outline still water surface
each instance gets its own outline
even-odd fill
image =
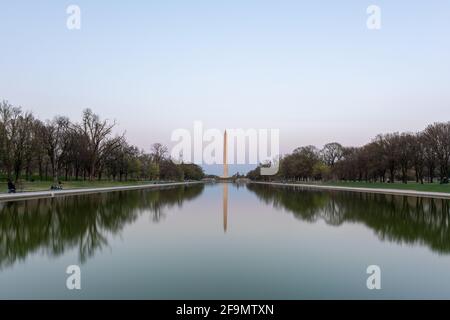
[[[0,203],[0,298],[38,298],[77,299],[81,298],[166,299],[285,299],[327,298],[450,298],[450,201],[444,200],[362,193],[313,191],[295,187],[280,187],[261,185],[212,184],[170,188],[88,195],[7,203]],[[81,266],[81,290],[68,291],[66,287],[66,267],[74,264]],[[368,290],[366,268],[374,264],[381,267],[381,290]]]

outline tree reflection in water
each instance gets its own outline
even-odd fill
[[[347,222],[363,223],[374,231],[381,240],[387,240],[402,244],[419,244],[426,245],[434,251],[443,254],[450,254],[450,201],[442,199],[423,198],[377,194],[336,191],[321,191],[309,190],[299,187],[279,187],[257,184],[250,184],[246,187],[258,196],[262,201],[277,208],[283,208],[293,213],[295,217],[303,221],[314,222],[318,220],[323,220],[328,224],[337,226]]]
[[[164,217],[163,210],[175,206],[182,206],[184,201],[194,199],[202,193],[204,186],[201,184],[192,186],[165,188],[154,190],[145,190],[96,194],[5,203],[0,203],[0,269],[13,264],[19,260],[23,260],[31,253],[38,251],[53,256],[59,256],[69,249],[78,247],[80,263],[84,262],[98,250],[107,245],[107,234],[117,234],[127,225],[136,220],[141,214],[150,212],[153,222],[157,223]]]

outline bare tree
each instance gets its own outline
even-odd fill
[[[415,139],[413,135],[409,133],[402,133],[399,137],[398,161],[401,169],[402,178],[402,182],[406,184],[408,181],[408,170],[412,164],[413,157],[413,153],[414,149],[413,150],[414,139]]]
[[[342,145],[336,142],[332,142],[325,145],[323,149],[321,150],[321,154],[324,161],[328,166],[333,167],[336,162],[340,160],[343,156],[343,149]]]
[[[427,127],[424,132],[424,136],[427,143],[431,148],[432,152],[434,152],[437,161],[439,165],[440,179],[440,183],[448,183],[449,170],[450,150],[450,121],[445,123],[435,123]]]
[[[58,175],[60,160],[63,154],[65,146],[64,136],[69,127],[69,122],[68,118],[64,117],[56,117],[51,121],[49,121],[45,124],[43,132],[44,136],[43,138],[47,152],[47,154],[50,160],[53,182],[55,186],[58,182]]]
[[[14,168],[15,157],[17,153],[17,134],[19,130],[19,119],[22,113],[21,108],[13,107],[9,102],[4,100],[0,105],[0,130],[1,130],[0,134],[2,146],[2,152],[1,156],[6,175],[11,180]]]
[[[153,143],[151,150],[151,154],[153,157],[154,162],[158,164],[163,160],[167,158],[168,150],[168,148],[160,143],[155,143],[154,145]]]
[[[389,173],[389,182],[394,184],[395,180],[395,176],[396,172],[399,167],[399,158],[400,136],[397,132],[392,134],[387,134],[383,136],[384,148],[385,149],[387,166]]]
[[[115,122],[111,123],[107,120],[100,120],[99,116],[93,113],[91,109],[84,109],[83,115],[81,124],[76,125],[76,128],[85,136],[87,145],[89,179],[92,180],[96,174],[96,168],[101,157],[112,148],[117,146],[113,143],[109,143],[108,138],[110,136],[115,125]]]
[[[412,162],[415,172],[416,182],[424,183],[424,171],[426,162],[426,158],[425,151],[426,153],[425,145],[425,141],[422,133],[417,133],[413,138],[411,147],[412,149]]]

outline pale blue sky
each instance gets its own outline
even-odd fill
[[[362,145],[378,133],[400,130],[416,131],[435,121],[450,120],[450,1],[375,1],[244,1],[130,1],[126,2],[98,1],[28,1],[16,0],[0,3],[0,97],[34,112],[38,117],[45,119],[61,113],[77,120],[83,108],[89,107],[106,118],[117,119],[120,131],[126,131],[131,142],[147,150],[155,140],[169,145],[171,131],[177,128],[192,128],[194,120],[202,120],[206,128],[280,128],[281,150],[287,153],[299,145],[313,144],[320,146],[329,141],[339,141],[345,145]],[[66,29],[66,7],[74,3],[81,7],[82,27],[78,32]],[[382,30],[368,31],[366,8],[372,4],[380,5],[382,12]]]

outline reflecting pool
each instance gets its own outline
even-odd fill
[[[240,185],[228,183],[166,188],[0,203],[0,298],[115,299],[243,299],[375,298],[450,298],[450,200],[332,191],[316,191],[295,187],[254,184]],[[81,270],[81,290],[68,290],[66,286],[66,267],[77,264]],[[368,265],[378,265],[381,270],[381,290],[367,290]]]

